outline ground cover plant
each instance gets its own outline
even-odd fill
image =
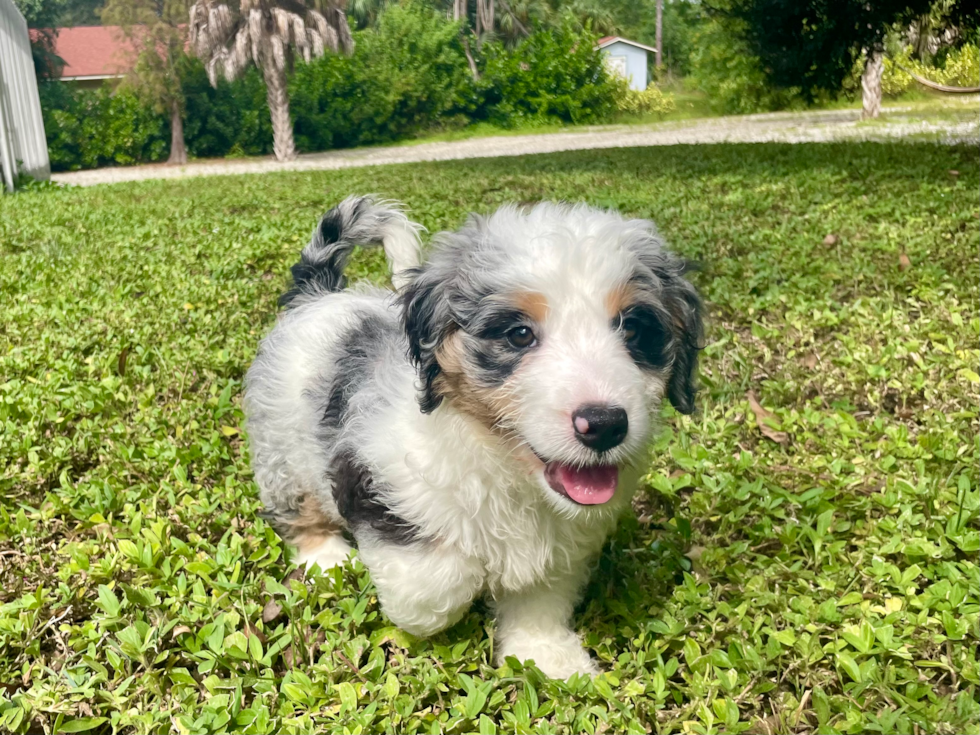
[[[863,144],[682,146],[361,169],[151,182],[87,189],[37,190],[0,200],[0,732],[517,732],[978,733],[978,466],[978,168],[976,147]],[[583,200],[656,220],[670,243],[702,265],[694,277],[710,304],[710,339],[703,356],[701,411],[691,418],[667,412],[635,510],[605,549],[575,622],[606,671],[594,680],[551,681],[515,661],[495,669],[486,610],[477,607],[452,629],[426,642],[397,631],[380,615],[369,577],[357,564],[308,580],[289,566],[287,551],[260,516],[241,426],[240,383],[261,335],[271,326],[289,267],[323,209],[353,191],[403,199],[430,231],[457,226],[466,211],[547,198]],[[351,276],[384,282],[381,256],[364,252],[352,263]]]

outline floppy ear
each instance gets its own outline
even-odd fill
[[[671,267],[657,270],[664,287],[662,297],[671,317],[673,332],[674,356],[667,391],[668,396],[675,409],[684,414],[694,413],[697,388],[696,380],[699,351],[703,348],[704,328],[702,315],[703,304],[695,288],[683,275],[689,268],[688,263],[676,258]]]
[[[440,277],[432,266],[408,270],[403,273],[409,280],[403,288],[399,300],[402,310],[402,323],[409,342],[409,354],[418,371],[420,382],[418,400],[422,413],[430,413],[441,404],[442,398],[436,390],[435,382],[441,371],[436,355],[439,347],[452,330],[454,324],[449,306],[447,279]]]
[[[697,388],[696,382],[698,354],[703,347],[704,332],[702,300],[694,286],[685,278],[685,274],[693,269],[693,264],[668,250],[652,222],[637,219],[631,223],[638,226],[628,241],[628,245],[642,264],[654,274],[659,282],[659,298],[670,315],[673,353],[672,366],[667,388],[667,395],[675,409],[684,414],[694,413]]]

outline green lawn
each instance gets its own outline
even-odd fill
[[[978,445],[978,252],[978,149],[928,145],[829,144],[682,146],[307,173],[196,179],[0,196],[0,731],[120,732],[521,732],[980,733]],[[430,642],[399,633],[380,615],[369,576],[357,565],[303,583],[259,509],[240,426],[240,383],[262,334],[271,326],[288,269],[323,209],[355,191],[403,199],[430,231],[459,225],[466,211],[543,198],[582,200],[655,219],[674,247],[703,264],[695,279],[711,304],[711,335],[702,359],[702,410],[691,418],[668,413],[636,511],[607,546],[575,622],[606,672],[594,680],[551,681],[517,663],[495,670],[485,606]],[[355,259],[354,274],[382,280],[380,254]]]

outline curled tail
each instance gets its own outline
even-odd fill
[[[406,282],[404,271],[418,266],[420,245],[418,233],[423,227],[408,220],[398,203],[377,201],[369,197],[352,196],[347,198],[324,215],[315,230],[309,243],[302,251],[300,261],[291,268],[293,285],[279,300],[280,306],[288,308],[295,305],[297,299],[342,290],[346,285],[344,270],[355,245],[372,246],[383,245],[392,275],[393,284],[397,290]]]

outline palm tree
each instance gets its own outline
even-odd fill
[[[273,130],[275,155],[279,161],[290,160],[296,156],[290,117],[286,74],[297,54],[307,63],[314,57],[320,57],[327,51],[348,54],[353,51],[353,41],[343,8],[343,0],[241,0],[237,16],[223,0],[196,0],[190,10],[189,38],[192,49],[205,63],[210,82],[215,87],[220,75],[231,81],[237,78],[253,63],[262,71],[265,82]]]

